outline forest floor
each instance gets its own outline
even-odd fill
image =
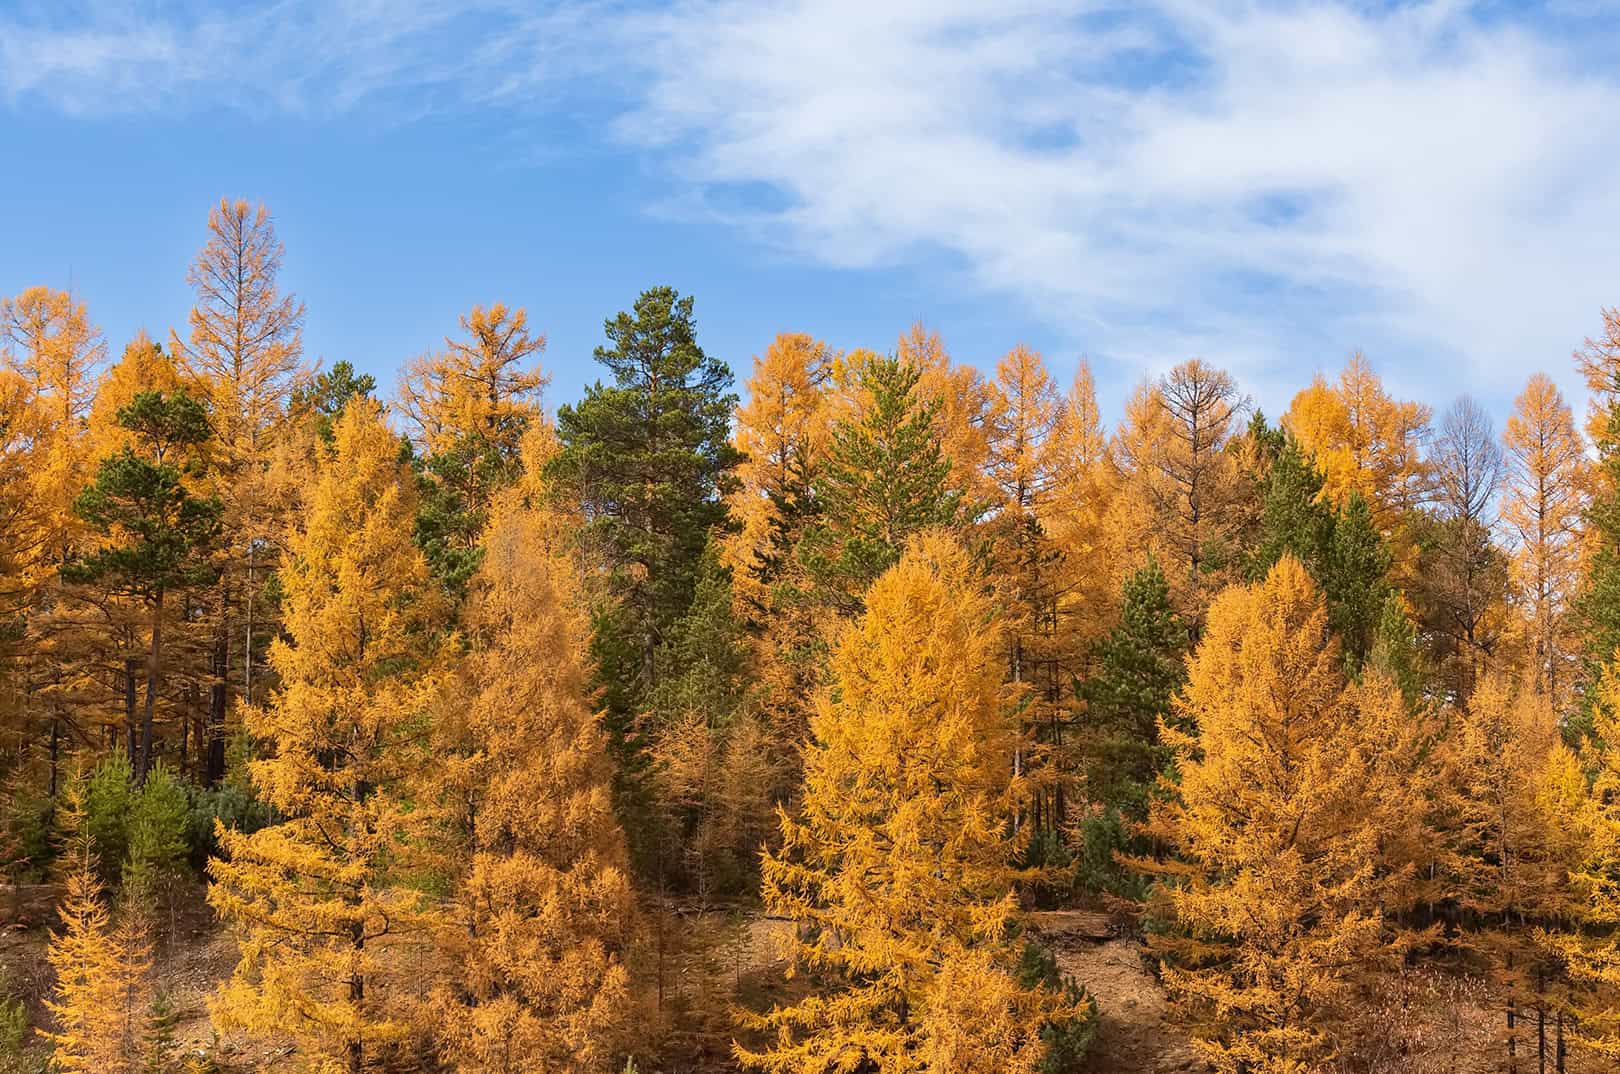
[[[732,910],[670,908],[635,957],[642,967],[656,967],[656,987],[649,981],[648,1039],[638,1064],[648,1074],[720,1074],[737,1070],[729,1055],[735,1008],[765,1009],[793,998],[802,982],[785,978],[781,944],[788,934],[786,923]],[[1032,926],[1055,954],[1060,970],[1086,986],[1098,1003],[1098,1030],[1083,1074],[1195,1074],[1207,1070],[1170,1008],[1139,942],[1124,923],[1101,913],[1069,910],[1033,913]],[[1469,978],[1457,973],[1409,976],[1390,989],[1376,1021],[1383,1036],[1370,1045],[1361,1069],[1374,1074],[1483,1074],[1509,1069],[1497,1032],[1501,1019]],[[286,1069],[292,1042],[217,1035],[209,1019],[208,1000],[233,970],[238,957],[234,941],[216,922],[198,887],[183,893],[162,923],[165,936],[155,959],[157,983],[174,1007],[174,1059],[210,1057],[223,1074],[255,1074]],[[43,1000],[52,979],[45,952],[57,888],[41,884],[18,891],[0,886],[0,984],[27,1005],[33,1025],[44,1022]],[[1517,1067],[1526,1074],[1539,1068],[1531,1032]],[[1573,1053],[1566,1069],[1571,1074],[1603,1069]]]

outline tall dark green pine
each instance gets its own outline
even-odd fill
[[[648,693],[670,669],[660,667],[660,646],[690,606],[709,532],[727,521],[724,497],[734,484],[731,472],[741,457],[729,442],[729,423],[737,402],[728,366],[703,352],[696,340],[692,300],[665,286],[643,291],[632,309],[605,321],[606,342],[593,355],[612,374],[611,384],[591,384],[578,404],[559,407],[556,424],[561,448],[547,469],[548,483],[584,509],[582,543],[606,572],[595,613],[592,651],[607,710],[606,726],[620,761],[620,804],[633,809],[645,754],[634,720]]]
[[[1247,573],[1251,580],[1262,580],[1284,554],[1290,554],[1307,565],[1320,565],[1327,559],[1333,537],[1334,521],[1332,511],[1319,500],[1324,479],[1303,451],[1286,434],[1274,433],[1278,440],[1265,480],[1257,546],[1250,558]]]
[[[806,530],[797,554],[817,589],[816,598],[849,614],[859,613],[869,584],[898,561],[908,538],[924,529],[956,523],[962,510],[963,492],[950,486],[950,463],[943,454],[935,421],[939,404],[918,400],[916,392],[920,371],[895,357],[876,358],[862,369],[859,384],[871,394],[870,404],[859,422],[835,424],[827,457],[813,484],[818,520]]]
[[[482,537],[489,520],[489,510],[497,494],[519,479],[523,468],[518,446],[524,423],[520,415],[508,416],[510,436],[491,437],[482,431],[462,433],[445,449],[414,459],[418,475],[419,507],[414,538],[426,557],[430,570],[454,601],[461,601],[483,557]]]
[[[202,475],[202,447],[213,435],[205,408],[183,390],[171,393],[144,391],[116,413],[119,424],[135,434],[134,443],[100,462],[95,481],[76,498],[73,510],[108,542],[62,566],[62,577],[71,583],[105,585],[144,603],[150,616],[145,699],[135,769],[136,782],[143,782],[152,765],[154,710],[162,678],[164,600],[169,592],[208,584],[217,575],[209,557],[220,536],[222,506],[217,499],[194,496],[185,486],[185,479]]]
[[[1171,717],[1173,697],[1185,681],[1189,632],[1171,604],[1168,580],[1156,560],[1152,560],[1125,580],[1120,622],[1093,650],[1093,673],[1079,684],[1079,695],[1086,703],[1080,747],[1085,790],[1097,810],[1081,824],[1080,879],[1082,886],[1117,894],[1139,894],[1135,880],[1113,861],[1113,851],[1135,849],[1126,828],[1145,819],[1152,789],[1169,760],[1159,741],[1158,722]]]

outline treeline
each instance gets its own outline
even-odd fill
[[[178,942],[172,915],[199,871],[242,960],[210,1008],[220,1030],[293,1040],[310,1070],[600,1071],[682,1062],[717,1046],[760,1071],[1067,1071],[1082,1059],[1095,1027],[1094,1003],[1026,926],[1031,907],[1107,906],[1137,921],[1172,998],[1213,1066],[1232,1073],[1384,1069],[1415,1045],[1392,1030],[1388,1008],[1428,972],[1480,979],[1504,1069],[1564,1070],[1569,1050],[1620,1055],[1620,669],[1620,312],[1576,354],[1593,396],[1583,430],[1548,377],[1531,377],[1502,431],[1466,396],[1441,412],[1390,396],[1362,356],[1307,386],[1272,424],[1226,373],[1194,359],[1135,389],[1118,429],[1104,429],[1086,364],[1066,388],[1023,346],[980,373],[919,326],[884,354],[783,333],[755,359],[740,406],[728,368],[698,345],[693,299],[656,287],[604,324],[600,380],[547,416],[539,336],[519,309],[474,307],[440,350],[406,363],[391,403],[347,362],[317,369],[302,352],[303,307],[278,281],[282,250],[264,208],[221,201],[189,278],[196,298],[186,332],[131,341],[117,360],[73,295],[36,287],[0,304],[0,759],[8,879],[61,883],[46,1041],[61,1071],[165,1070],[173,1015],[151,968]],[[704,979],[684,996],[669,959],[709,957],[682,908],[755,905],[791,923],[793,984],[772,1003],[737,1004]],[[26,1055],[27,1017],[15,1002],[0,1011],[0,1044]]]

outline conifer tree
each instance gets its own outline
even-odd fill
[[[737,617],[749,630],[761,730],[771,747],[772,761],[788,787],[797,787],[798,746],[806,735],[811,697],[819,677],[824,649],[813,606],[807,596],[809,584],[795,551],[807,528],[815,522],[819,509],[813,492],[828,444],[829,378],[842,357],[803,332],[777,335],[763,355],[755,359],[745,404],[737,409],[734,442],[743,459],[737,469],[738,485],[729,502],[737,529],[720,540],[721,559],[729,569]]]
[[[735,403],[729,369],[698,346],[692,297],[681,297],[672,287],[655,287],[639,295],[632,312],[622,312],[604,323],[609,345],[596,348],[595,357],[612,375],[613,383],[589,385],[580,403],[559,407],[556,425],[561,448],[549,465],[548,481],[584,513],[582,541],[604,569],[605,606],[598,609],[593,636],[593,651],[609,711],[609,730],[621,758],[630,763],[639,748],[630,722],[641,698],[663,673],[655,661],[661,640],[690,604],[699,564],[711,530],[723,522],[738,454],[729,442],[728,429]]]
[[[165,601],[171,591],[203,586],[215,577],[210,555],[221,534],[221,503],[191,491],[203,471],[202,448],[213,435],[205,409],[182,389],[176,393],[142,392],[118,412],[119,424],[132,433],[140,449],[127,443],[118,454],[101,460],[95,480],[75,502],[75,511],[107,542],[64,565],[62,575],[71,582],[103,582],[141,601],[148,611],[145,697],[134,778],[141,783],[152,767],[154,715],[163,672]]]
[[[138,1074],[141,1070],[141,1045],[150,993],[150,949],[139,925],[127,916],[116,922],[108,908],[88,827],[84,822],[82,789],[70,785],[64,801],[64,826],[68,834],[64,898],[58,912],[63,927],[52,935],[47,958],[57,977],[55,990],[47,1003],[56,1027],[44,1035],[54,1044],[54,1067],[66,1074]]]
[[[1444,834],[1455,850],[1443,858],[1464,923],[1462,943],[1480,957],[1506,1011],[1504,1034],[1509,1061],[1532,1050],[1527,1008],[1535,1009],[1542,1042],[1549,1013],[1562,1012],[1564,987],[1561,961],[1538,937],[1538,931],[1562,932],[1574,909],[1565,879],[1579,859],[1578,825],[1570,823],[1583,812],[1585,787],[1575,758],[1559,739],[1557,718],[1547,696],[1516,685],[1500,670],[1485,676],[1454,723],[1446,744],[1446,782],[1450,792]]]
[[[844,615],[859,613],[866,588],[899,559],[908,538],[928,528],[952,525],[962,509],[963,491],[951,485],[951,462],[943,454],[935,421],[939,406],[918,396],[919,370],[897,359],[874,356],[860,368],[859,384],[870,400],[859,420],[840,421],[833,427],[826,461],[814,487],[820,520],[807,530],[797,552],[812,580],[818,601]]]
[[[320,1063],[359,1074],[408,1032],[397,1005],[417,982],[401,979],[396,950],[432,920],[411,883],[411,857],[432,817],[419,796],[420,780],[431,759],[429,725],[436,683],[436,636],[442,616],[425,560],[410,538],[417,507],[412,476],[377,404],[356,398],[343,414],[282,568],[288,638],[273,645],[269,661],[281,684],[267,705],[247,710],[244,726],[270,746],[270,755],[249,764],[254,787],[283,819],[250,835],[218,827],[223,856],[210,863],[210,903],[239,933],[243,960],[213,1006],[216,1021],[255,1033],[289,1033]]]
[[[536,484],[510,490],[496,498],[466,616],[469,646],[464,717],[450,720],[452,743],[462,759],[450,780],[469,836],[467,868],[456,882],[440,943],[449,973],[436,996],[434,1019],[443,1058],[458,1072],[590,1074],[609,1071],[627,1037],[630,996],[624,958],[633,907],[623,836],[612,808],[612,763],[589,701],[589,673],[582,658],[589,626],[570,554],[568,532]],[[523,450],[530,473],[539,470],[549,452],[550,428],[535,426]]]
[[[1211,606],[1205,635],[1189,667],[1188,684],[1176,703],[1186,731],[1166,723],[1164,735],[1177,752],[1180,780],[1176,793],[1155,806],[1151,831],[1175,849],[1178,861],[1163,868],[1178,879],[1161,890],[1176,927],[1160,940],[1166,985],[1183,1008],[1209,1027],[1197,1043],[1208,1060],[1226,1074],[1253,1074],[1321,1069],[1354,1037],[1368,979],[1396,964],[1413,939],[1392,928],[1384,913],[1400,906],[1405,875],[1383,845],[1400,831],[1401,742],[1395,736],[1408,719],[1400,694],[1380,679],[1347,690],[1322,598],[1297,560],[1286,556],[1257,585],[1228,589]]]
[[[1172,699],[1186,678],[1187,630],[1171,604],[1168,582],[1156,560],[1152,559],[1125,582],[1120,623],[1092,652],[1093,672],[1082,681],[1079,692],[1086,705],[1083,742],[1085,787],[1092,801],[1137,820],[1145,819],[1149,791],[1170,757],[1159,743],[1159,725],[1172,716]]]
[[[1620,1056],[1620,907],[1620,663],[1605,666],[1593,690],[1591,736],[1585,746],[1581,764],[1589,774],[1584,809],[1560,819],[1580,836],[1577,865],[1569,873],[1577,930],[1550,934],[1550,946],[1564,960],[1575,990],[1574,1003],[1579,1039],[1585,1046],[1611,1061]]]
[[[917,538],[899,563],[872,585],[864,616],[844,633],[831,662],[834,686],[821,696],[808,750],[802,815],[782,820],[784,847],[765,857],[763,894],[767,908],[797,925],[796,963],[813,981],[812,995],[752,1020],[760,1042],[737,1053],[746,1065],[770,1072],[839,1070],[984,1072],[1039,1070],[1048,1050],[1041,1031],[1085,1019],[1083,1004],[1074,994],[1021,984],[1008,824],[1023,788],[1006,763],[1019,732],[1002,670],[1000,631],[989,600],[963,549],[949,536],[930,534]]]
[[[477,565],[481,538],[492,499],[517,477],[523,433],[540,414],[540,396],[548,379],[532,362],[545,347],[545,337],[529,334],[526,312],[497,303],[487,309],[478,305],[460,319],[465,340],[447,338],[444,352],[411,362],[400,381],[401,406],[409,420],[423,469],[422,509],[416,533],[436,573],[454,596],[460,596]]]
[[[1517,537],[1512,575],[1527,617],[1536,687],[1562,705],[1574,685],[1575,640],[1571,630],[1571,607],[1579,580],[1579,536],[1586,466],[1584,447],[1567,404],[1551,380],[1539,372],[1530,378],[1503,430],[1508,466],[1502,515]]]

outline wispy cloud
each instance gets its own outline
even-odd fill
[[[1333,364],[1354,344],[1423,366],[1404,379],[1505,389],[1532,366],[1560,367],[1603,303],[1620,302],[1620,185],[1620,75],[1601,60],[1620,33],[1601,8],[1572,3],[1533,16],[1494,4],[1406,3],[998,0],[682,0],[653,9],[614,3],[480,4],[447,13],[438,4],[281,2],[227,15],[171,5],[137,20],[125,5],[86,8],[75,21],[0,18],[0,100],[84,111],[181,105],[204,99],[263,109],[533,107],[559,93],[589,92],[614,101],[613,136],[667,169],[673,200],[806,259],[835,266],[917,266],[972,288],[1012,296],[1089,351],[1142,371],[1196,352],[1230,364],[1259,387],[1304,365]]]

